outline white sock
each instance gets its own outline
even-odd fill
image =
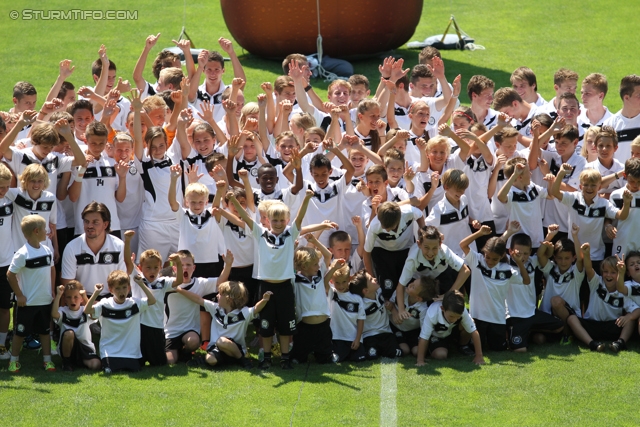
[[[45,363],[50,362],[52,361],[51,356],[52,355],[45,355],[44,354],[43,359]]]
[[[6,340],[8,332],[0,332],[0,346],[5,345]]]
[[[12,355],[10,359],[10,362],[18,362],[19,358],[19,356],[14,356]]]

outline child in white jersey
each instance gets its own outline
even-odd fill
[[[0,360],[6,360],[11,356],[5,346],[10,321],[11,295],[12,291],[6,276],[14,251],[12,236],[12,220],[15,207],[12,200],[7,196],[12,178],[12,174],[8,167],[0,162],[0,241],[5,242],[2,249],[0,249]]]
[[[438,286],[435,280],[426,276],[421,276],[407,285],[402,303],[403,309],[407,314],[407,316],[399,317],[398,306],[399,301],[397,291],[392,296],[390,300],[392,304],[391,309],[390,328],[395,335],[398,344],[404,355],[412,354],[417,356],[420,327],[424,319],[428,306],[438,294]]]

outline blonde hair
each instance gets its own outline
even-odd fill
[[[199,182],[189,183],[185,190],[185,198],[188,199],[191,195],[198,196],[203,196],[208,199],[209,193],[209,189],[203,184]]]
[[[290,218],[290,211],[287,205],[283,203],[274,203],[268,208],[267,212],[267,217],[271,220],[277,217],[285,216],[286,220]]]
[[[349,278],[350,276],[350,269],[349,264],[345,263],[346,264],[336,270],[335,271],[332,277],[333,280],[340,278],[345,278],[343,277]]]
[[[635,138],[634,139],[631,143],[631,147],[640,148],[640,135]]]
[[[120,143],[125,143],[123,142],[129,143],[133,145],[134,143],[133,138],[126,132],[116,132],[113,138],[112,142],[113,144]]]
[[[441,178],[442,184],[447,188],[461,190],[466,190],[469,185],[469,178],[461,170],[457,169],[449,169],[445,171]]]
[[[79,281],[75,280],[70,280],[65,286],[64,292],[71,291],[78,291],[85,290],[83,286]]]
[[[331,82],[328,87],[327,90],[329,92],[333,91],[335,87],[339,86],[343,86],[347,88],[349,93],[351,93],[352,89],[351,85],[349,82],[342,79],[336,79]]]
[[[27,183],[38,179],[42,179],[43,183],[44,189],[48,189],[50,182],[49,177],[46,169],[40,164],[32,163],[25,168],[19,179],[20,179],[21,189],[26,191]]]
[[[450,154],[451,147],[446,136],[439,135],[429,139],[427,143],[426,148],[427,153],[431,151],[434,147],[439,146],[444,146],[446,147],[447,157],[448,158]]]
[[[583,184],[589,183],[596,184],[601,182],[602,178],[601,174],[598,170],[594,169],[585,169],[581,172],[580,177],[580,183]]]
[[[185,77],[181,68],[173,67],[166,67],[168,68],[161,69],[159,73],[158,81],[165,85],[165,86],[170,84],[173,86],[173,90],[179,90],[181,81]]]
[[[46,222],[44,218],[40,215],[32,214],[33,215],[28,215],[23,218],[20,225],[22,232],[27,239],[32,236],[33,232],[37,229],[46,229]]]
[[[246,116],[253,114],[259,114],[259,108],[258,103],[254,102],[250,102],[245,104],[241,110],[241,114],[239,124],[241,130],[244,126],[248,117]]]
[[[143,102],[143,106],[144,110],[148,113],[154,110],[159,109],[166,109],[167,105],[163,98],[157,95],[152,95],[145,98]]]
[[[153,249],[148,249],[143,252],[140,256],[140,263],[141,265],[148,261],[152,261],[154,260],[159,261],[161,265],[163,261],[160,254],[157,250]]]
[[[258,209],[259,213],[263,215],[267,215],[270,207],[276,204],[285,204],[280,200],[270,199],[268,200],[264,200],[259,202]]]
[[[239,309],[245,306],[248,300],[248,293],[246,288],[242,282],[236,281],[228,281],[218,285],[218,291],[220,295],[224,295],[228,296],[230,301],[230,305],[232,309]]]
[[[594,134],[594,148],[596,145],[596,140],[595,138],[600,131],[600,127],[596,126],[590,126],[585,132],[583,138],[584,144],[582,145],[580,155],[583,157],[588,158],[589,153],[587,139],[590,134]]]
[[[316,126],[315,119],[309,114],[305,112],[300,113],[296,113],[292,115],[291,120],[295,125],[305,130],[309,129]]]
[[[5,163],[0,162],[0,181],[11,181],[11,180],[13,176],[10,169],[4,164]]]
[[[319,251],[314,248],[306,247],[301,247],[296,250],[294,257],[294,265],[297,270],[301,270],[310,265],[319,261],[321,257]]]

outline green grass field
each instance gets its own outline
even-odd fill
[[[73,373],[42,373],[40,357],[23,350],[23,372],[9,376],[4,360],[0,372],[0,413],[6,425],[236,425],[469,425],[525,425],[639,425],[635,371],[640,360],[637,343],[629,351],[618,355],[592,353],[582,347],[551,345],[533,347],[529,354],[487,354],[487,365],[477,368],[466,358],[456,357],[448,361],[430,361],[427,367],[415,368],[413,358],[404,358],[396,364],[365,363],[358,365],[296,367],[295,371],[238,371],[188,370],[184,365],[146,370],[138,374],[108,376],[80,371]],[[617,87],[622,76],[639,72],[636,55],[640,48],[635,26],[640,1],[556,2],[549,0],[527,3],[464,0],[455,2],[425,2],[422,20],[412,40],[420,40],[443,31],[452,12],[462,28],[487,50],[443,52],[448,79],[462,73],[464,88],[473,74],[484,74],[496,81],[496,88],[509,85],[510,71],[525,64],[537,73],[540,93],[548,100],[553,96],[553,72],[560,67],[570,67],[583,77],[590,72],[601,72],[608,76],[611,90],[604,103],[614,112],[622,106]],[[0,82],[0,110],[10,109],[12,84],[23,79],[31,82],[39,89],[39,106],[57,75],[59,60],[72,59],[77,68],[70,80],[77,86],[92,84],[90,66],[101,43],[107,45],[110,58],[118,64],[119,75],[129,79],[147,34],[163,33],[149,60],[181,32],[183,3],[106,0],[90,7],[98,9],[138,10],[138,21],[27,21],[9,19],[10,10],[43,7],[41,2],[29,1],[18,4],[0,3],[0,37],[3,41],[3,73]],[[187,29],[197,47],[216,49],[219,36],[229,37],[217,2],[187,1]],[[251,56],[236,46],[248,76],[247,99],[255,99],[262,81],[273,81],[280,72],[280,63]],[[379,58],[354,62],[355,70],[377,82]],[[402,48],[392,52],[409,66],[417,63],[417,51]],[[68,2],[53,0],[46,3],[48,9],[69,9]],[[327,83],[316,81],[312,84],[324,94]],[[149,68],[145,78],[153,80]],[[460,101],[469,102],[464,93]]]

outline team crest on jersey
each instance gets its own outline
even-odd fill
[[[106,175],[108,176],[112,176],[112,172],[113,173],[111,168],[106,168]]]
[[[47,163],[46,166],[46,168],[49,173],[53,171],[53,163]]]
[[[436,121],[435,122],[435,117],[431,116],[428,123],[429,123],[430,127],[431,126],[435,125]]]
[[[46,257],[46,262],[47,264],[51,264],[51,257],[49,256]]]
[[[253,177],[257,177],[258,171],[258,169],[256,168],[252,168],[251,170],[250,168],[250,173]]]
[[[498,275],[498,279],[503,280],[505,279],[505,273],[501,272]]]
[[[47,210],[48,208],[48,204],[46,203],[42,203],[41,206],[42,210]]]
[[[125,313],[125,317],[127,318],[131,317],[132,314],[132,310],[126,310]]]
[[[16,328],[18,332],[24,332],[25,327],[24,326],[23,324],[18,324]]]
[[[6,214],[11,214],[11,208],[8,206],[6,206],[4,210]]]
[[[113,261],[113,256],[110,254],[105,254],[104,259],[105,263],[112,263]]]
[[[376,357],[377,355],[377,351],[374,347],[370,347],[372,348],[369,348],[368,353],[370,357]]]
[[[389,279],[385,279],[384,284],[385,289],[392,289],[393,287],[393,281]]]
[[[350,312],[353,312],[354,311],[354,307],[353,303],[349,303],[347,306],[347,310]]]
[[[238,316],[233,316],[232,321],[233,323],[234,321],[234,323],[238,321]]]
[[[619,300],[621,299],[614,299],[612,302],[614,306],[619,306],[621,301]]]
[[[138,174],[137,173],[137,168],[134,166],[130,166],[129,170],[129,174],[134,175]]]
[[[264,329],[268,329],[269,327],[269,322],[265,319],[264,318],[261,322],[261,328]]]
[[[397,338],[402,338],[403,335],[401,331],[397,331],[395,334]]]
[[[599,216],[599,210],[594,210],[593,212],[593,216],[595,217]]]
[[[513,337],[512,338],[512,343],[516,345],[521,344],[522,340],[521,336],[515,336]]]

